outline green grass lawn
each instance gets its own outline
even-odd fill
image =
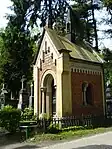
[[[48,133],[44,134],[46,133],[34,135],[34,137],[27,140],[29,142],[33,142],[37,143],[47,141],[51,141],[62,140],[77,139],[83,137],[92,135],[100,133],[103,133],[108,131],[112,131],[112,127],[108,127],[110,128],[98,128],[94,129],[80,130],[69,131],[61,132],[57,134],[52,134]]]

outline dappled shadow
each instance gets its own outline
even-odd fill
[[[103,145],[90,145],[82,147],[71,148],[74,149],[112,149],[112,145],[105,145],[101,144]]]
[[[19,132],[15,134],[11,134],[7,133],[9,134],[5,134],[1,136],[0,137],[0,149],[1,149],[1,147],[12,144],[19,143],[23,142],[25,139],[25,134],[23,134]]]
[[[40,147],[36,145],[32,145],[20,144],[14,144],[16,145],[4,146],[0,147],[0,149],[35,149],[40,148]]]
[[[39,148],[39,146],[33,145],[22,145],[24,146],[13,148],[14,149],[35,149]]]

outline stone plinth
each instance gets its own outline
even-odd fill
[[[20,91],[19,98],[18,109],[19,109],[23,110],[26,106],[27,108],[29,103],[28,98],[28,94],[26,90],[25,89],[21,89]]]
[[[34,96],[30,96],[29,99],[29,108],[33,108],[34,106]]]

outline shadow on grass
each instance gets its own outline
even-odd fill
[[[25,139],[25,134],[23,133],[18,132],[14,134],[6,133],[8,134],[2,134],[4,135],[0,136],[0,148],[4,146],[12,144],[19,143],[23,142]]]
[[[23,145],[23,146],[12,148],[15,149],[36,149],[40,147],[33,145]]]
[[[112,145],[105,145],[101,144],[103,145],[92,145],[81,147],[71,148],[74,149],[112,149]]]

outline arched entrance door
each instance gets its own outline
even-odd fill
[[[43,90],[40,91],[42,91],[41,94],[41,101],[42,109],[42,113],[46,113],[53,116],[54,115],[56,114],[56,84],[53,82],[55,82],[53,76],[51,74],[47,74],[44,79],[43,84]]]
[[[52,90],[52,115],[55,115],[56,113],[56,86],[54,84],[54,80],[53,78],[51,86]]]

